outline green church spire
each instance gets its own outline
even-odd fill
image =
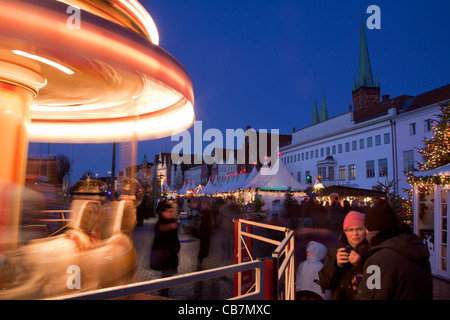
[[[358,87],[363,86],[374,86],[369,56],[369,53],[366,38],[363,20],[361,16],[360,39],[359,65],[358,72]]]
[[[319,123],[319,117],[317,105],[316,100],[315,98],[314,101],[313,115],[312,120],[312,125]]]
[[[328,120],[328,115],[326,103],[325,98],[325,96],[323,92],[322,99],[322,103],[320,117],[320,122]]]

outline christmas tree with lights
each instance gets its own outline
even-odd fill
[[[432,122],[433,137],[429,139],[424,139],[425,146],[418,151],[423,157],[423,162],[419,163],[418,167],[419,171],[425,171],[430,170],[444,166],[450,163],[450,103],[448,102],[440,105],[440,114],[437,115],[438,119]],[[414,172],[406,172],[408,183],[412,185],[414,184],[423,186],[428,185],[441,185],[450,184],[450,176],[442,174],[438,175],[420,176],[414,176]]]
[[[433,138],[424,140],[425,146],[418,151],[423,157],[423,162],[419,163],[419,170],[422,171],[434,169],[450,163],[450,103],[440,104],[441,113],[437,115],[438,119],[432,121]]]

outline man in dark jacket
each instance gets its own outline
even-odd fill
[[[366,239],[370,242],[371,255],[366,261],[363,268],[364,276],[357,289],[356,299],[395,300],[425,300],[432,299],[432,280],[428,249],[417,236],[403,226],[399,225],[394,211],[386,201],[381,200],[366,212],[365,221],[365,226],[367,233]]]

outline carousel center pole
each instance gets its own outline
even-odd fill
[[[30,106],[39,89],[45,85],[46,81],[43,76],[27,68],[0,60],[0,179],[0,253],[6,250],[14,250],[17,244],[21,196],[25,181],[28,144],[28,138],[27,127],[30,121]]]

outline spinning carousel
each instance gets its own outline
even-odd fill
[[[0,190],[16,190],[0,198],[0,260],[4,262],[9,253],[16,251],[20,213],[21,188],[24,184],[28,142],[85,143],[114,142],[160,138],[176,133],[191,126],[194,119],[194,98],[191,80],[183,66],[159,45],[158,31],[150,15],[136,0],[0,0],[0,147]],[[25,261],[23,274],[32,274],[20,280],[27,287],[15,288],[4,285],[11,276],[0,268],[0,283],[5,289],[1,298],[30,298],[43,297],[42,281],[50,278],[44,274],[56,264],[61,270],[69,264],[91,266],[90,272],[111,274],[105,259],[110,258],[127,261],[123,270],[115,270],[118,274],[130,271],[134,248],[129,236],[134,224],[126,219],[134,215],[136,199],[128,192],[121,200],[106,208],[100,199],[77,199],[72,204],[75,223],[70,232],[56,239],[42,240],[21,249]],[[115,211],[115,218],[102,243],[93,245],[87,231],[95,225],[92,217],[101,217],[105,210]],[[64,281],[55,285],[44,294],[61,294],[66,290]],[[29,292],[33,286],[42,288],[40,292]],[[37,265],[38,258],[48,262]]]

